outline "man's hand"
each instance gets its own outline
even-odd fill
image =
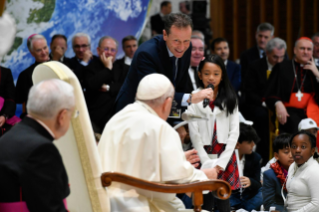
[[[194,103],[195,104],[200,102],[207,98],[208,99],[211,101],[212,101],[214,96],[214,92],[211,88],[207,88],[205,89],[204,89],[196,93],[192,94],[192,103]]]
[[[287,113],[287,112],[286,108],[281,101],[279,102],[277,102],[275,106],[276,110],[276,113],[279,123],[283,125],[287,122],[287,117],[291,116]]]
[[[100,59],[106,68],[110,69],[111,71],[113,67],[113,63],[112,61],[113,57],[112,56],[106,57],[104,53],[100,55]]]
[[[199,163],[200,159],[198,155],[197,154],[197,150],[193,149],[191,150],[189,150],[183,153],[185,153],[186,160],[190,162],[195,168],[199,166]]]
[[[243,176],[239,178],[241,179],[240,180],[242,187],[242,188],[246,188],[250,187],[251,183],[250,179],[248,177]]]
[[[64,54],[65,51],[63,47],[59,46],[55,46],[54,48],[53,46],[52,53],[52,58],[53,56],[52,60],[57,61],[59,61]]]
[[[6,118],[4,116],[0,116],[0,127],[1,127],[5,124]]]
[[[317,79],[318,77],[319,79],[319,72],[315,64],[315,63],[313,56],[311,61],[308,61],[308,62],[304,67],[305,70],[311,70]]]
[[[87,63],[88,63],[93,56],[92,52],[88,49],[84,52],[83,61]]]
[[[218,173],[219,172],[218,169],[214,168],[211,168],[207,169],[202,169],[202,170],[206,175],[208,179],[217,179]]]
[[[182,126],[177,129],[176,130],[178,133],[183,144],[186,136],[187,136],[187,132],[184,126]]]

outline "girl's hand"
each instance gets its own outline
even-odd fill
[[[212,101],[214,96],[214,92],[211,88],[207,88],[205,89],[204,89],[196,93],[192,94],[192,103],[194,103],[195,104],[200,102],[207,98],[208,99],[211,101]]]

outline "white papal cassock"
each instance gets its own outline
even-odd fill
[[[119,172],[149,181],[164,183],[183,183],[207,179],[206,175],[201,171],[196,169],[186,160],[178,133],[168,124],[157,115],[154,110],[147,105],[137,100],[135,103],[129,105],[113,117],[108,123],[105,128],[98,147],[104,172],[111,171]],[[112,212],[117,211],[126,212],[131,211],[165,211],[167,212],[185,209],[183,203],[173,194],[168,194],[148,191],[140,189],[135,190],[131,187],[116,183],[112,183],[108,190],[111,202],[111,206]]]

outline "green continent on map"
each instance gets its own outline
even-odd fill
[[[39,2],[43,3],[44,6],[42,8],[38,9],[33,9],[30,11],[30,15],[28,19],[27,18],[27,23],[33,23],[48,22],[50,19],[54,11],[55,7],[55,0],[32,0],[35,2]]]
[[[14,50],[18,49],[18,47],[22,44],[23,40],[21,37],[15,37],[14,43],[10,50],[7,54],[8,55],[10,55]]]

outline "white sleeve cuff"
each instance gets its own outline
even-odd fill
[[[184,94],[182,99],[181,106],[186,107],[188,106],[188,102],[187,101],[189,98],[190,94]]]

